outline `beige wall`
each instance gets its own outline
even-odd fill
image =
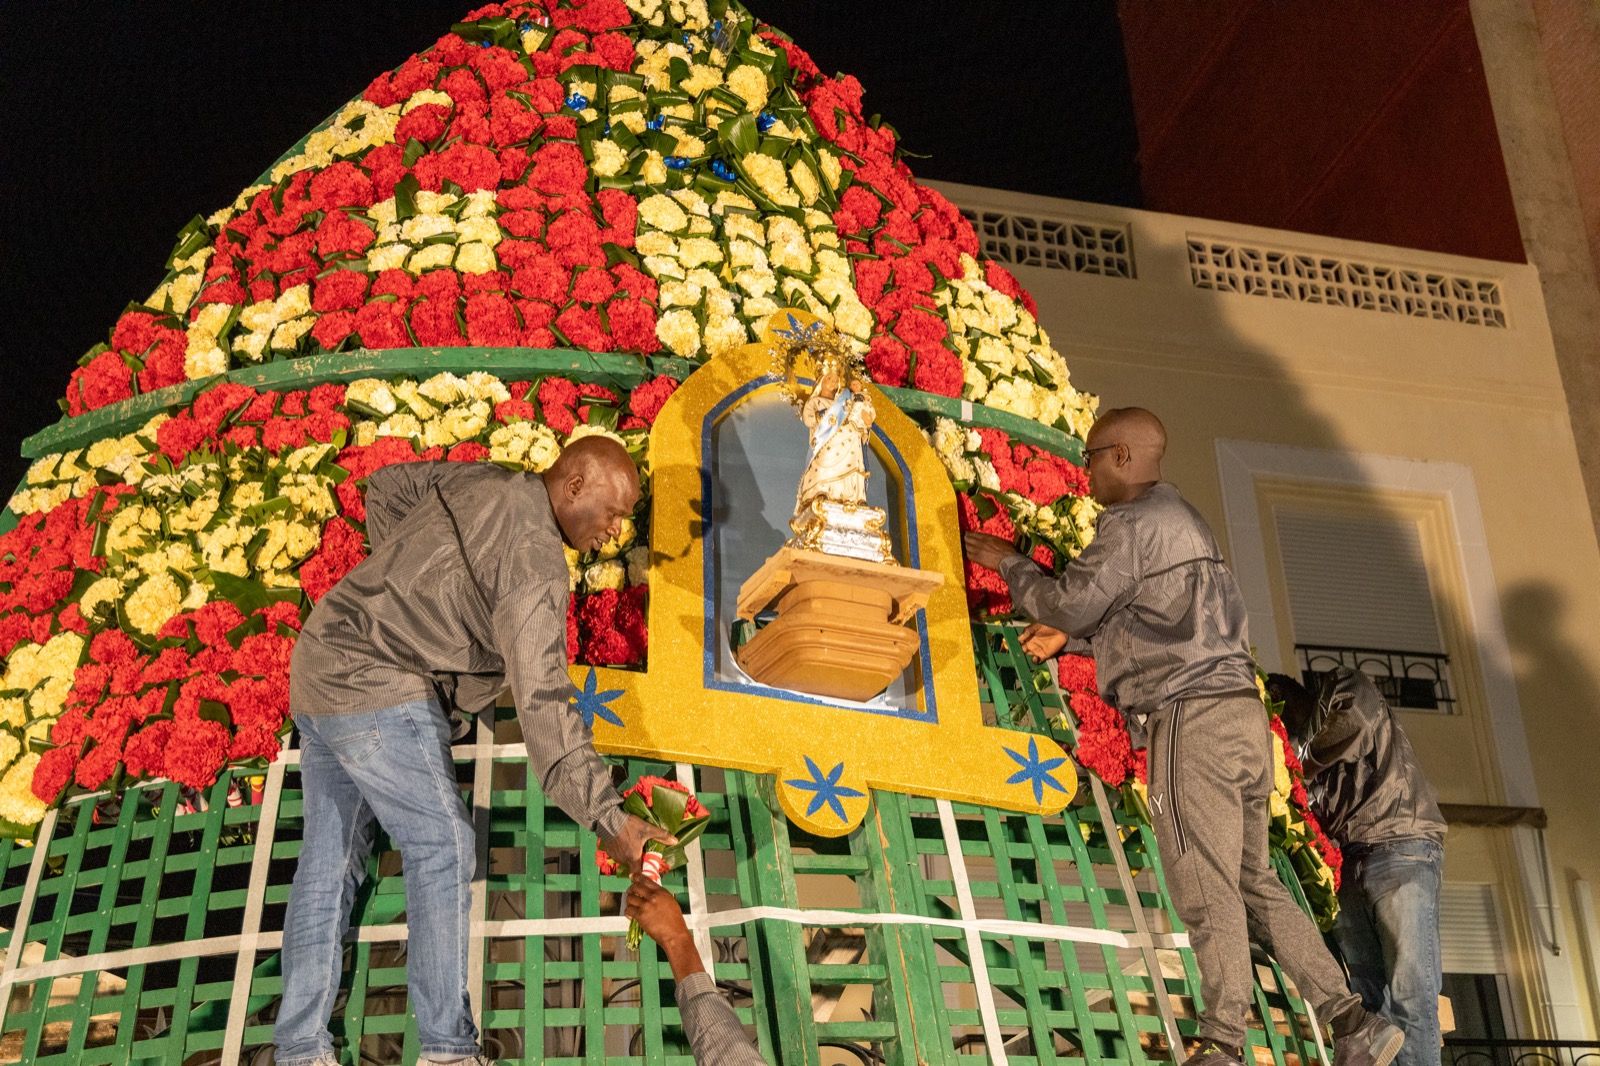
[[[1600,100],[1600,8],[1585,0],[1471,0],[1471,12],[1528,261],[1539,270],[1558,364],[1566,385],[1570,416],[1579,445],[1592,513],[1600,526],[1600,363],[1594,356],[1600,344],[1600,285],[1596,285],[1600,241],[1600,118],[1594,109]]]
[[[1103,406],[1146,405],[1163,416],[1171,437],[1167,474],[1209,518],[1226,547],[1230,538],[1218,441],[1292,446],[1331,480],[1355,485],[1367,505],[1394,506],[1394,488],[1375,485],[1372,470],[1415,481],[1421,497],[1454,478],[1460,574],[1442,583],[1469,627],[1483,701],[1457,717],[1409,716],[1406,723],[1432,779],[1448,802],[1542,805],[1549,813],[1548,840],[1563,951],[1559,956],[1536,947],[1544,880],[1529,870],[1533,841],[1463,833],[1461,849],[1446,848],[1449,879],[1498,883],[1520,931],[1527,1034],[1591,1039],[1600,1023],[1588,977],[1572,882],[1600,883],[1600,771],[1600,614],[1600,556],[1537,272],[1531,268],[945,184],[942,189],[962,207],[1128,228],[1137,278],[1130,280],[1036,267],[1012,268],[1039,303],[1041,320],[1081,388],[1101,394]],[[1193,285],[1186,242],[1193,237],[1498,282],[1508,322],[1504,329],[1202,289]],[[1274,632],[1254,624],[1252,633],[1264,660],[1282,656]]]

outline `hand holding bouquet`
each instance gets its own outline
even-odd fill
[[[709,813],[685,786],[660,777],[644,776],[622,794],[624,811],[674,839],[672,844],[654,838],[645,842],[639,862],[639,874],[659,886],[663,872],[683,863],[686,847],[702,833],[709,820]],[[602,874],[631,874],[631,856],[623,856],[624,861],[609,855],[603,847],[596,851],[597,864]],[[637,950],[642,938],[642,931],[637,920],[630,922],[627,943],[630,949]]]

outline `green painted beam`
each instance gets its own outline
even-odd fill
[[[690,360],[561,349],[452,347],[446,348],[357,349],[353,351],[282,360],[234,369],[226,374],[176,384],[61,421],[24,439],[21,454],[30,459],[85,446],[101,438],[130,433],[161,412],[189,402],[201,391],[225,380],[264,389],[308,388],[316,384],[405,374],[423,376],[446,371],[462,374],[484,370],[504,378],[556,375],[627,389],[657,374],[683,380],[702,364]],[[944,416],[971,425],[1002,430],[1018,442],[1042,448],[1076,463],[1082,463],[1082,442],[1071,435],[999,409],[911,389],[885,387],[881,390],[903,411]]]

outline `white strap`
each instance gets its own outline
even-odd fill
[[[706,913],[707,901],[703,852],[698,838],[685,848],[690,917]],[[692,930],[696,947],[708,976],[715,980],[713,942],[709,928],[693,924]],[[693,767],[687,763],[678,763],[675,767],[678,781],[693,793],[697,791]]]
[[[803,909],[774,906],[757,906],[685,915],[690,930],[730,929],[754,921],[782,921],[810,927],[846,928],[873,925],[907,925],[975,931],[980,934],[1136,948],[1142,945],[1135,937],[1116,931],[998,919],[946,919],[906,914],[824,909]],[[0,992],[15,984],[99,970],[236,952],[248,939],[242,935],[232,935],[64,958],[15,968],[0,978]],[[587,934],[624,935],[629,920],[620,915],[589,917],[475,920],[471,930],[473,937],[569,937]],[[356,940],[367,943],[400,942],[409,939],[406,924],[365,926],[354,931]],[[1160,948],[1187,948],[1189,939],[1183,934],[1154,934],[1149,938]],[[260,950],[276,950],[282,946],[282,932],[265,930],[252,939]]]
[[[936,803],[964,930],[971,972],[985,1040],[991,1062],[1004,1066],[1007,1062],[980,932],[974,925],[977,917],[957,826],[950,801],[939,799]]]

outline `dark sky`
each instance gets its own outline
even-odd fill
[[[150,0],[67,10],[55,4],[8,4],[0,22],[0,270],[6,309],[0,352],[8,377],[0,393],[0,491],[9,491],[25,471],[19,441],[60,417],[55,405],[80,354],[105,336],[124,305],[145,298],[159,281],[176,233],[191,217],[223,206],[308,130],[363,89],[372,77],[426,46],[472,6],[471,0],[415,0],[383,5],[330,0],[241,4]],[[866,87],[865,107],[896,126],[918,175],[1111,204],[1137,206],[1136,143],[1113,0],[995,5],[859,0],[749,0],[754,13],[793,35],[825,71],[853,72]]]

